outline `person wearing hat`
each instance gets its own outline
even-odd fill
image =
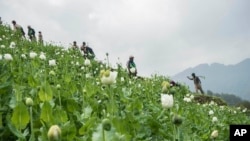
[[[130,56],[129,59],[129,61],[127,63],[127,67],[129,74],[130,78],[132,76],[137,76],[137,71],[136,64],[134,62],[134,56]]]
[[[196,93],[198,93],[199,89],[201,93],[204,94],[202,87],[201,82],[198,76],[195,75],[195,73],[190,74],[193,76],[191,77],[187,76],[187,77],[189,80],[193,80],[194,82]]]

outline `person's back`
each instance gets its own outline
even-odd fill
[[[194,84],[199,85],[197,84],[201,84],[201,82],[199,78],[200,77],[195,76],[194,79]]]

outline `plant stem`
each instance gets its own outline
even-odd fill
[[[33,118],[32,111],[32,107],[31,105],[29,109],[30,111],[30,124],[31,132],[31,136],[29,140],[30,141],[34,141],[34,136],[33,123]]]
[[[103,127],[102,128],[103,141],[105,141],[105,131]]]
[[[62,108],[61,105],[61,101],[60,90],[59,91],[59,100],[60,108]]]

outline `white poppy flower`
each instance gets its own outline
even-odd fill
[[[107,70],[106,73],[108,75],[103,75],[101,78],[101,83],[104,84],[108,84],[106,85],[112,84],[116,82],[116,78],[118,73],[114,71],[112,72],[110,72],[108,73],[109,70]]]
[[[55,66],[56,64],[56,60],[52,59],[54,60],[49,60],[49,66]]]
[[[191,102],[191,98],[188,97],[184,97],[183,101],[184,100],[186,102]]]
[[[10,48],[15,48],[16,46],[15,42],[12,41],[10,44]]]
[[[209,113],[209,115],[213,115],[214,114],[213,110],[210,110]]]
[[[161,94],[161,103],[163,108],[169,108],[173,107],[174,102],[173,97],[173,95],[163,94]]]
[[[190,98],[192,101],[194,99],[194,95],[191,95]]]
[[[26,59],[26,55],[25,54],[21,54],[21,58]]]
[[[5,45],[1,45],[1,48],[5,48]]]
[[[218,130],[214,130],[211,134],[211,138],[213,139],[217,137],[218,137]]]
[[[46,57],[44,53],[41,53],[39,57],[41,60],[46,60]]]
[[[34,52],[30,52],[29,56],[30,54],[30,58],[35,58],[37,55],[38,54]]]
[[[86,66],[90,66],[91,64],[90,60],[89,59],[85,59],[84,64]]]
[[[218,121],[217,117],[213,117],[212,120],[213,123]]]
[[[247,110],[247,108],[245,108],[241,111],[245,113]]]
[[[13,60],[12,56],[10,55],[12,54],[4,54],[3,58],[6,60]]]

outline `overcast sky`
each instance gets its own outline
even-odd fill
[[[37,32],[42,31],[45,40],[48,42],[52,41],[67,46],[75,40],[80,46],[84,40],[93,48],[98,59],[103,60],[107,51],[110,56],[110,60],[114,65],[120,57],[120,62],[125,66],[129,56],[134,55],[138,70],[138,75],[149,76],[156,73],[162,75],[171,76],[180,72],[190,67],[194,67],[203,63],[222,63],[227,65],[238,63],[246,58],[250,58],[250,0],[0,0],[0,15],[5,23],[11,24],[12,19],[25,28],[27,34],[27,25],[31,25]]]

